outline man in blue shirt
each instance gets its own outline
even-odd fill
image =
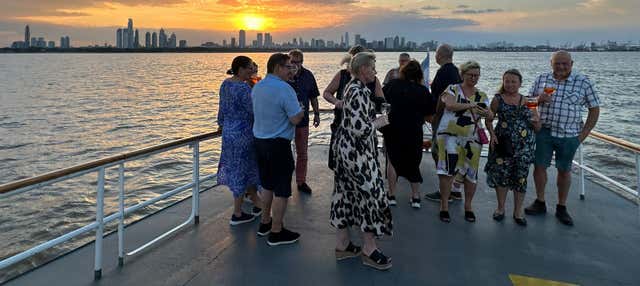
[[[255,139],[257,159],[261,184],[264,189],[262,197],[264,204],[264,208],[258,233],[261,236],[269,235],[267,243],[271,246],[294,243],[299,239],[300,234],[283,228],[283,219],[286,209],[288,199],[291,195],[291,181],[294,168],[294,162],[290,145],[294,135],[295,126],[303,119],[304,113],[299,104],[294,90],[286,81],[290,79],[295,68],[290,62],[290,58],[287,54],[275,53],[269,59],[267,65],[267,76],[255,85],[252,91],[254,118],[253,132]]]
[[[313,126],[318,128],[320,121],[319,110],[317,97],[320,95],[315,78],[312,72],[302,66],[303,60],[303,55],[302,51],[296,49],[289,52],[291,59],[291,64],[296,66],[296,72],[293,78],[289,83],[294,89],[297,95],[298,100],[304,109],[304,116],[301,122],[296,126],[295,133],[296,159],[295,172],[296,170],[296,180],[298,191],[309,194],[313,191],[306,183],[308,155],[309,119],[309,104],[313,105],[314,113]]]

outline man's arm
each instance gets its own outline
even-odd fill
[[[298,125],[302,120],[304,116],[304,111],[300,111],[299,113],[293,116],[289,117],[289,121],[294,125]]]
[[[595,126],[598,120],[599,116],[599,107],[593,107],[588,109],[588,114],[587,119],[578,138],[580,142],[583,142],[589,135],[592,130]]]
[[[313,125],[314,127],[318,127],[320,123],[320,119],[319,106],[317,97],[313,97],[310,99],[310,103],[313,108],[314,114]]]

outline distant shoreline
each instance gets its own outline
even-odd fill
[[[0,48],[0,53],[7,54],[22,54],[45,53],[255,53],[278,52],[286,52],[293,48],[256,49],[224,48],[193,47],[185,48],[164,48],[148,49],[144,48],[136,49],[123,49],[104,47],[80,47],[67,49],[55,48],[36,48],[22,49]],[[518,47],[512,48],[497,48],[493,49],[487,48],[479,48],[469,49],[461,48],[455,50],[457,51],[499,52],[551,52],[559,50],[561,48]],[[640,48],[635,48],[629,49],[600,49],[596,50],[584,49],[565,49],[572,52],[639,52]],[[428,49],[384,49],[382,50],[376,50],[376,52],[426,52]],[[305,53],[324,52],[335,52],[346,53],[347,49],[312,49],[303,49]]]

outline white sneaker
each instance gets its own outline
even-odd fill
[[[419,209],[421,208],[421,200],[418,198],[412,198],[410,204],[412,208]]]
[[[397,202],[395,196],[388,196],[389,205],[392,206],[396,206],[397,204]]]

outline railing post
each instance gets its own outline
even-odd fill
[[[637,188],[638,203],[639,207],[640,205],[640,153],[636,153],[636,169],[637,183],[636,190]]]
[[[199,141],[195,141],[193,144],[193,186],[192,191],[193,189],[192,200],[192,213],[194,220],[194,224],[199,224],[199,198],[200,182],[199,167],[200,169],[199,162]]]
[[[96,213],[96,222],[98,225],[96,231],[95,245],[94,266],[94,280],[100,280],[102,273],[102,258],[103,236],[104,227],[103,223],[104,215],[104,191],[105,171],[105,167],[100,167],[98,174],[97,194]]]
[[[579,160],[580,168],[579,172],[580,180],[580,185],[581,189],[580,200],[584,200],[585,198],[585,183],[584,164],[584,157],[583,146],[582,143],[579,147]]]
[[[118,187],[119,192],[118,203],[119,207],[118,211],[119,215],[118,232],[118,265],[123,267],[124,261],[124,222],[125,218],[124,205],[124,162],[119,165],[118,174],[119,172]]]

